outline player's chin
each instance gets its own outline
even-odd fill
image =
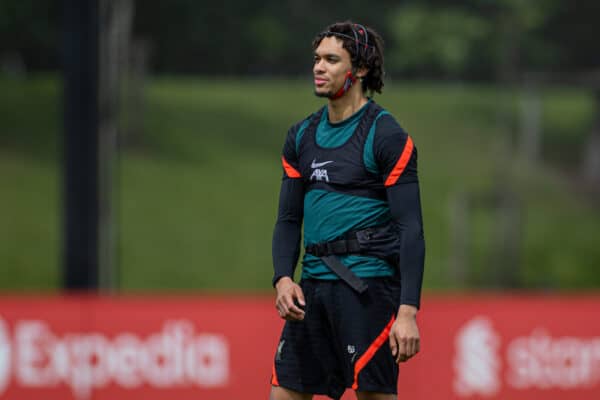
[[[331,91],[328,90],[323,88],[316,87],[314,90],[314,92],[315,96],[320,97],[328,98],[331,97]]]

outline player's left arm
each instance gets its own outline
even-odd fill
[[[389,187],[387,191],[392,217],[401,228],[400,268],[401,282],[401,293],[400,306],[390,334],[390,345],[397,362],[404,362],[419,352],[420,348],[420,337],[416,318],[418,309],[420,305],[420,294],[422,283],[425,247],[422,223],[419,188],[418,181],[409,183],[403,183]]]
[[[401,293],[400,306],[390,333],[390,345],[397,362],[404,362],[420,351],[420,337],[416,317],[419,307],[424,265],[425,246],[417,169],[417,150],[412,138],[403,130],[391,116],[386,116],[378,121],[374,145],[374,152],[385,183],[388,201],[392,218],[401,229],[401,247],[399,251],[401,283]]]

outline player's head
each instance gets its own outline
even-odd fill
[[[334,99],[343,96],[350,88],[356,80],[360,80],[363,93],[368,91],[372,96],[373,92],[381,93],[383,86],[384,69],[383,46],[383,41],[380,35],[371,28],[349,21],[331,24],[322,32],[317,35],[313,41],[313,49],[315,53],[315,64],[313,70],[316,79],[322,74],[326,82],[315,80],[315,95]],[[328,56],[333,56],[334,63],[328,63]]]

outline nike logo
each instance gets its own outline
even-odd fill
[[[313,169],[322,167],[330,163],[332,163],[335,161],[327,161],[319,163],[316,163],[316,159],[314,159],[311,164],[311,168],[313,168]]]

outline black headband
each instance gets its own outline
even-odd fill
[[[354,35],[354,37],[343,33],[338,32],[328,31],[322,32],[319,36],[325,37],[328,36],[334,36],[346,38],[354,41],[355,43],[357,56],[360,55],[360,50],[359,45],[363,45],[365,49],[370,48],[374,46],[368,43],[368,33],[366,29],[363,25],[358,24],[354,24],[351,28]],[[359,40],[359,35],[364,36],[364,41]],[[354,28],[354,27],[358,27],[358,31]]]

